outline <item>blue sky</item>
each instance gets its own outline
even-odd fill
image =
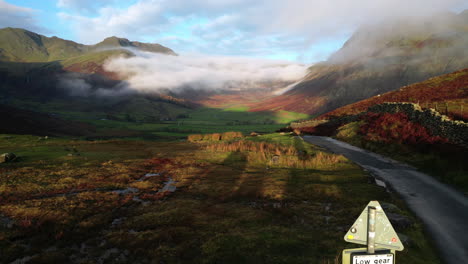
[[[113,35],[139,41],[160,43],[173,49],[179,53],[192,53],[231,56],[238,56],[277,59],[296,61],[308,64],[325,59],[334,51],[338,50],[357,27],[363,24],[373,23],[395,16],[418,16],[429,15],[437,11],[450,10],[457,12],[468,8],[468,1],[462,0],[324,0],[136,0],[0,0],[0,27],[21,27],[50,36],[55,35],[59,37],[87,44],[94,44],[109,36]]]

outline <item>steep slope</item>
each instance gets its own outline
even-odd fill
[[[412,18],[404,19],[390,23],[362,27],[346,42],[342,48],[331,56],[326,62],[322,62],[310,67],[308,75],[295,87],[281,96],[270,98],[258,106],[253,110],[265,110],[271,108],[278,108],[296,111],[304,111],[310,114],[320,114],[354,102],[396,89],[403,86],[421,81],[431,77],[451,72],[468,67],[468,26],[467,11],[458,15],[451,13],[445,13],[429,18]]]
[[[23,29],[15,28],[5,28],[0,30],[0,52],[8,61],[25,62],[41,62],[57,60],[78,56],[83,54],[89,50],[87,46],[70,41],[54,37],[49,38]]]
[[[369,98],[337,109],[327,113],[317,118],[319,119],[357,114],[366,110],[370,107],[379,104],[390,102],[408,102],[417,103],[424,108],[433,108],[455,119],[468,120],[468,69],[464,69],[459,71],[444,75],[431,78],[425,81],[407,86],[402,87],[397,90]]]
[[[119,80],[120,78],[116,73],[106,71],[103,66],[105,62],[111,58],[116,57],[131,57],[135,55],[131,51],[124,49],[112,49],[110,50],[106,50],[91,52],[85,54],[80,56],[70,58],[60,61],[60,65],[62,66],[64,70],[68,72],[72,72],[88,74],[98,74],[107,78],[114,80]]]

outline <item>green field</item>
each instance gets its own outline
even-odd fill
[[[212,108],[187,108],[176,104],[160,101],[152,101],[145,98],[134,98],[121,104],[116,99],[108,98],[101,103],[100,108],[96,106],[101,101],[87,98],[81,100],[77,99],[71,102],[60,100],[51,100],[41,104],[36,101],[15,100],[11,101],[12,105],[20,106],[24,108],[51,114],[61,118],[89,123],[97,128],[97,134],[89,137],[99,137],[103,138],[116,137],[138,137],[148,139],[158,139],[169,140],[185,138],[191,134],[199,134],[234,131],[238,131],[248,134],[252,132],[273,132],[287,125],[293,121],[310,117],[305,114],[286,111],[270,112],[249,112],[248,108],[242,107],[224,109]],[[110,111],[117,103],[120,108]]]

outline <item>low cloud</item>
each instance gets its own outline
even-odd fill
[[[68,95],[76,97],[103,96],[114,96],[125,95],[130,94],[135,92],[128,88],[127,82],[113,82],[105,81],[99,77],[80,73],[69,72],[59,76],[57,82],[57,86],[65,91]]]
[[[179,91],[186,88],[210,91],[225,90],[235,90],[255,88],[265,87],[265,84],[277,82],[281,83],[297,81],[305,75],[308,66],[291,62],[241,57],[226,56],[190,55],[172,56],[150,53],[140,53],[135,57],[125,58],[121,57],[110,60],[104,66],[105,70],[117,73],[126,79],[128,89],[143,92]]]
[[[67,90],[71,96],[87,96],[91,93],[92,89],[92,85],[88,83],[85,79],[80,78],[78,74],[74,74],[72,73],[68,74],[62,75],[59,81],[58,86]]]

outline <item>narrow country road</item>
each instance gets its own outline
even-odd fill
[[[376,177],[392,187],[405,201],[411,210],[422,220],[431,236],[438,248],[443,260],[447,263],[452,264],[468,263],[468,198],[461,193],[425,174],[424,174],[409,166],[390,159],[377,154],[366,151],[343,142],[326,137],[310,136],[304,136],[303,139],[312,144],[323,147],[335,153],[343,155],[369,171]]]

